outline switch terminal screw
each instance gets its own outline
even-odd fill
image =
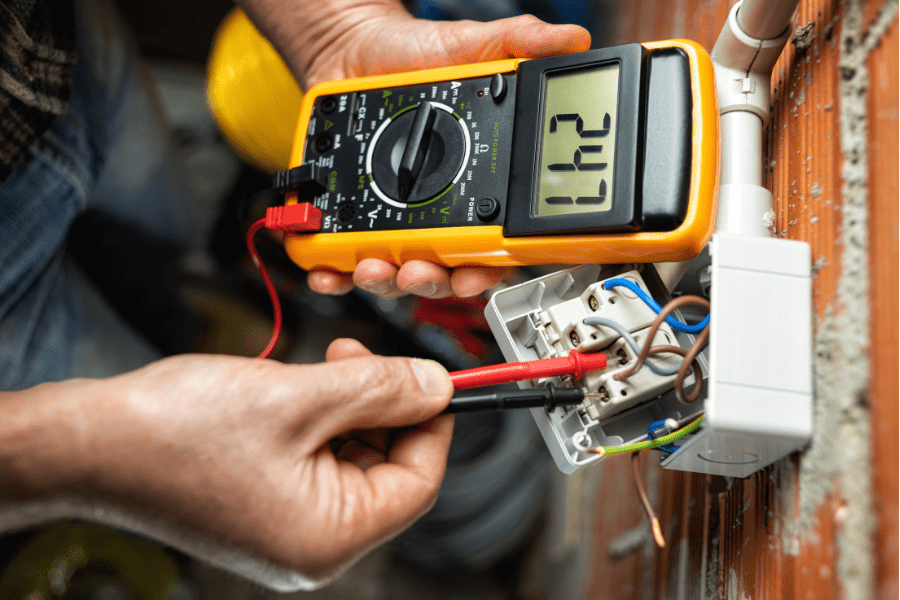
[[[590,449],[591,445],[591,439],[589,435],[585,432],[580,432],[575,434],[572,438],[573,445],[579,450],[584,451]]]

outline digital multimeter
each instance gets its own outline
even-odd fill
[[[713,70],[709,55],[695,42],[674,40],[621,46],[533,60],[516,59],[318,84],[305,95],[290,165],[302,168],[298,188],[286,195],[287,203],[309,203],[316,216],[316,231],[285,236],[285,247],[292,260],[305,269],[322,268],[350,271],[364,258],[379,258],[398,265],[416,258],[449,266],[474,265],[572,264],[675,261],[693,257],[702,249],[714,228],[718,169],[718,119]]]

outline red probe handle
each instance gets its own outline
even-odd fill
[[[607,365],[607,358],[604,353],[586,354],[573,350],[568,356],[521,362],[507,363],[452,372],[450,376],[456,390],[466,389],[525,380],[564,375],[572,375],[576,378],[580,378],[584,372],[605,369]]]

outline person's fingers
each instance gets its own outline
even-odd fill
[[[432,299],[442,298],[452,295],[452,290],[450,284],[450,275],[446,269],[436,264],[420,260],[412,260],[403,264],[397,273],[396,282],[398,288],[404,292]]]
[[[385,453],[357,440],[350,440],[342,445],[339,450],[335,455],[338,460],[349,462],[353,464],[361,470],[366,471],[376,465],[386,462],[386,457]]]
[[[343,445],[352,440],[359,443],[386,456],[391,443],[392,436],[396,430],[386,429],[375,429],[373,430],[360,430],[350,431],[339,435],[328,442],[330,448],[336,455]]]
[[[546,23],[530,14],[506,19],[482,23],[468,21],[444,22],[439,24],[443,29],[441,37],[447,53],[455,63],[478,62],[510,58],[537,58],[587,50],[590,46],[590,33],[583,28],[575,25],[554,25]]]
[[[386,455],[390,446],[392,434],[396,430],[384,429],[376,429],[372,430],[359,430],[351,432],[351,438],[356,440],[362,444],[365,445]]]
[[[477,295],[494,286],[502,279],[506,272],[506,268],[480,267],[461,267],[454,270],[450,277],[450,284],[453,292],[456,296],[463,297],[469,297]]]
[[[499,32],[504,32],[505,49],[509,56],[521,58],[537,58],[588,50],[591,43],[590,33],[585,29],[576,25],[555,25],[549,24],[529,15],[509,19],[510,23],[503,25],[499,22],[495,22]]]
[[[392,535],[426,512],[435,502],[445,472],[446,462],[453,430],[453,415],[442,415],[422,425],[402,433],[392,445],[387,457],[388,462],[371,467],[366,473],[374,493],[373,513],[368,521],[373,530],[368,533],[375,542]]]
[[[378,259],[369,258],[361,260],[357,265],[353,274],[353,282],[362,289],[378,296],[389,298],[405,295],[397,286],[396,280],[398,269],[389,263]]]
[[[506,268],[482,267],[460,267],[449,271],[441,266],[423,260],[412,260],[402,265],[399,269],[387,262],[376,259],[364,259],[357,266],[351,280],[349,275],[326,271],[314,271],[309,274],[311,289],[318,292],[338,294],[347,293],[354,283],[362,289],[379,296],[389,298],[398,297],[409,293],[428,298],[437,299],[455,295],[461,297],[470,297],[481,293],[497,284],[506,272]]]
[[[298,439],[307,439],[315,448],[340,434],[353,430],[403,427],[421,423],[435,416],[446,407],[453,392],[453,385],[446,370],[435,361],[394,357],[382,357],[373,355],[296,368],[298,385],[302,385],[304,402],[297,403],[303,417],[298,424],[302,430],[292,430]],[[283,381],[286,386],[295,385],[292,381]]]
[[[347,338],[338,338],[331,342],[326,351],[326,361],[328,362],[360,357],[371,356],[372,352],[367,349],[364,345],[355,339]]]
[[[325,270],[313,270],[308,273],[307,282],[310,288],[317,293],[331,295],[342,295],[347,293],[353,289],[353,280],[351,274]]]

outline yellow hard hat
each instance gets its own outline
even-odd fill
[[[207,65],[207,101],[221,131],[238,154],[247,162],[265,172],[272,173],[287,168],[297,125],[302,92],[283,59],[242,10],[236,8],[227,15],[216,32]]]

